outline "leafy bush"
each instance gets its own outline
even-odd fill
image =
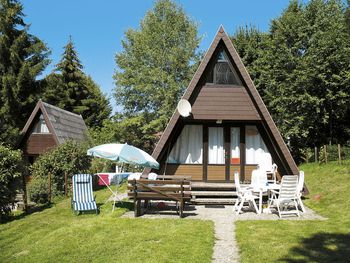
[[[36,177],[31,180],[29,185],[28,186],[29,199],[36,203],[43,204],[47,203],[49,202],[48,185],[48,179],[46,178],[40,177]]]
[[[9,214],[11,206],[14,202],[16,194],[15,187],[15,179],[21,176],[20,170],[22,158],[20,150],[12,150],[4,146],[0,145],[0,222],[2,222],[2,219]]]
[[[72,176],[77,173],[84,173],[89,172],[90,166],[90,157],[86,155],[86,153],[88,146],[84,144],[73,141],[68,141],[52,150],[40,156],[31,168],[32,176],[32,182],[29,183],[28,191],[30,196],[43,197],[48,194],[48,176],[51,175],[51,192],[52,196],[64,195],[65,187],[64,183],[65,181],[65,174],[67,174],[68,184],[70,184]],[[43,181],[46,181],[46,188]],[[46,200],[38,198],[38,200]],[[37,179],[39,178],[44,180]]]

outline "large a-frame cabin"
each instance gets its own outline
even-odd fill
[[[233,182],[234,171],[239,171],[241,181],[250,181],[252,170],[265,161],[264,158],[271,158],[278,166],[279,175],[292,174],[298,174],[298,169],[285,143],[247,71],[227,34],[221,25],[216,36],[191,81],[182,98],[188,100],[192,107],[192,114],[188,117],[182,117],[176,109],[152,155],[161,164],[159,173],[171,175],[190,175],[193,181],[216,182]]]

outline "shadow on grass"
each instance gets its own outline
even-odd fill
[[[133,202],[123,201],[121,202],[117,202],[115,206],[117,208],[122,208],[127,210],[128,211],[134,210],[134,206]]]
[[[21,212],[13,215],[7,216],[9,217],[4,218],[4,221],[0,223],[6,223],[17,220],[22,219],[31,214],[38,212],[40,212],[48,208],[51,208],[52,206],[52,204],[45,204],[43,205],[29,206],[26,212],[24,211]]]
[[[280,261],[285,262],[293,263],[314,262],[326,263],[331,262],[349,262],[350,256],[350,234],[340,234],[318,233],[309,238],[304,238],[301,242],[299,246],[293,248],[289,251],[288,256],[281,259]]]

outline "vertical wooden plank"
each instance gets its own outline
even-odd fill
[[[240,127],[240,180],[243,181],[244,181],[245,175],[245,167],[246,159],[245,152],[246,148],[245,143],[245,126],[243,123]]]
[[[208,163],[208,127],[207,125],[203,125],[203,181],[207,181],[207,177]]]
[[[327,147],[328,146],[324,145],[324,151],[325,161],[326,165],[328,163],[327,152]]]
[[[341,164],[341,147],[339,143],[338,146],[338,163]]]

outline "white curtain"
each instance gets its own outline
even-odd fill
[[[203,129],[202,125],[185,125],[181,133],[171,151],[168,158],[168,163],[191,164],[202,164],[203,146]]]
[[[209,159],[209,164],[223,164],[225,163],[224,158],[224,145],[223,132],[223,128],[221,127],[209,127],[209,132],[208,147],[209,153],[208,151]]]
[[[258,131],[257,127],[255,126],[246,126],[246,163],[249,164],[259,164],[259,166],[272,166],[272,163],[271,156],[261,136]]]
[[[240,156],[240,151],[239,147],[240,139],[240,128],[236,127],[232,128],[231,129],[231,158],[239,158]]]

